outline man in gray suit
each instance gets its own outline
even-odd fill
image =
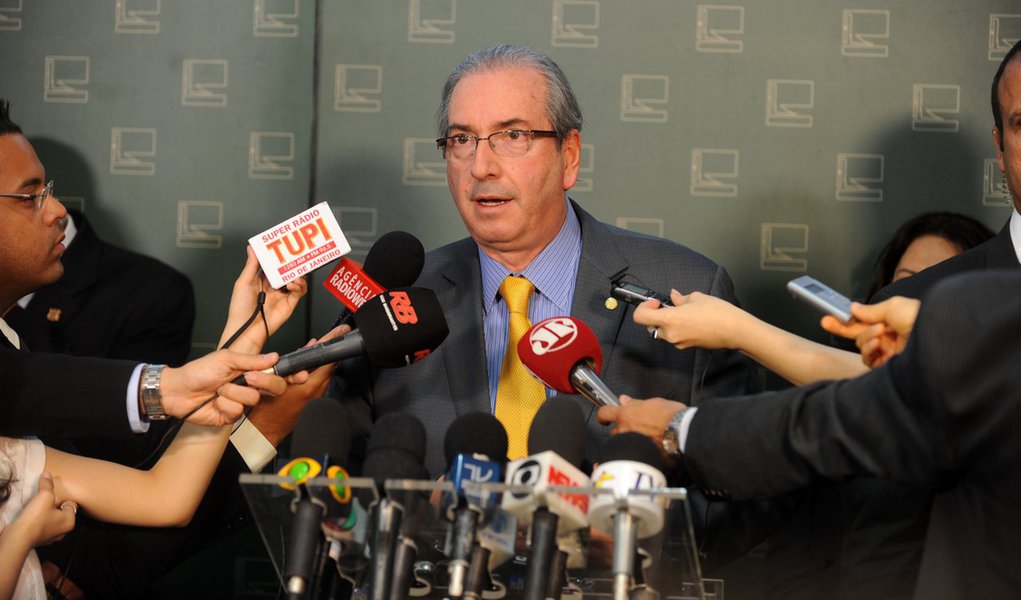
[[[434,477],[444,472],[443,437],[455,417],[478,410],[502,415],[497,399],[508,346],[508,307],[499,290],[504,280],[523,276],[534,286],[527,312],[530,322],[568,314],[585,322],[595,332],[603,351],[602,378],[614,392],[636,395],[672,395],[696,405],[712,397],[745,393],[757,386],[757,376],[748,360],[734,351],[683,350],[651,341],[645,329],[630,322],[628,307],[607,301],[613,282],[623,277],[654,289],[697,290],[736,302],[731,281],[724,269],[692,250],[666,240],[633,233],[601,223],[566,196],[578,176],[582,119],[580,109],[564,74],[549,57],[518,46],[496,46],[473,53],[454,69],[444,87],[438,125],[450,192],[470,237],[429,252],[418,285],[436,290],[450,328],[449,336],[433,355],[406,368],[385,371],[371,369],[352,359],[341,364],[333,392],[351,411],[354,431],[364,436],[378,417],[397,410],[419,417],[429,433],[425,465]],[[592,404],[577,396],[589,417],[589,459],[595,459],[598,442],[608,434],[595,420]]]

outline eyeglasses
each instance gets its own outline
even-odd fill
[[[475,153],[478,143],[483,140],[488,140],[491,149],[498,155],[512,157],[519,157],[529,153],[534,137],[557,137],[557,132],[545,130],[507,130],[493,133],[486,137],[479,137],[464,133],[437,139],[436,143],[444,158],[453,158],[459,160],[466,160],[472,157]]]
[[[48,198],[52,195],[54,183],[51,179],[40,193],[31,194],[9,193],[0,193],[0,197],[5,197],[19,199],[25,201],[32,201],[36,210],[41,210]]]

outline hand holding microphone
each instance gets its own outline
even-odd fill
[[[380,294],[367,301],[356,314],[354,321],[358,328],[346,335],[283,355],[271,372],[284,376],[364,354],[372,367],[389,368],[406,366],[427,356],[445,339],[448,330],[444,315],[434,292],[425,288],[398,288]],[[243,377],[234,382],[243,385]]]

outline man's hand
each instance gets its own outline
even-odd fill
[[[302,383],[289,380],[292,384],[280,396],[265,399],[250,411],[247,418],[273,446],[277,446],[285,437],[291,433],[301,412],[310,400],[324,395],[336,366],[335,362],[313,370]],[[351,331],[350,325],[341,325],[327,333],[319,340],[311,339],[305,347],[345,335]]]
[[[897,296],[873,305],[865,305],[853,302],[851,308],[853,319],[846,325],[830,315],[822,318],[821,325],[825,330],[835,335],[854,340],[862,355],[863,362],[872,369],[884,364],[893,356],[903,351],[908,340],[920,307],[920,301]]]
[[[621,407],[603,406],[598,409],[597,416],[600,423],[607,424],[615,424],[611,432],[615,434],[631,431],[637,432],[648,437],[654,441],[658,448],[662,448],[663,434],[672,419],[677,412],[685,408],[683,403],[660,398],[652,398],[645,400],[634,399],[626,395],[620,395]]]
[[[257,355],[248,355],[226,350],[220,350],[190,362],[178,368],[165,368],[162,374],[160,389],[164,413],[181,418],[214,394],[218,396],[187,419],[194,424],[219,426],[231,423],[241,416],[245,406],[255,406],[263,393],[274,396],[284,393],[288,383],[280,376],[259,372],[275,365],[279,357],[276,353]],[[228,383],[243,373],[248,387]]]

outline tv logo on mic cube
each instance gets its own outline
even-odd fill
[[[249,239],[249,243],[253,247],[263,271],[274,288],[279,288],[289,282],[350,252],[351,248],[327,202],[323,202]]]
[[[464,484],[502,483],[502,470],[500,464],[492,461],[475,458],[469,455],[459,454],[455,459],[448,474],[448,479],[453,485],[454,490],[453,494],[444,494],[445,498],[443,504],[446,508],[449,517],[458,504],[457,497],[462,496],[469,505],[482,508],[488,520],[499,501],[499,494],[487,491],[474,489],[465,489]]]
[[[578,335],[577,325],[568,317],[555,317],[543,321],[532,329],[528,337],[529,342],[534,353],[539,356],[562,349],[570,345]]]

